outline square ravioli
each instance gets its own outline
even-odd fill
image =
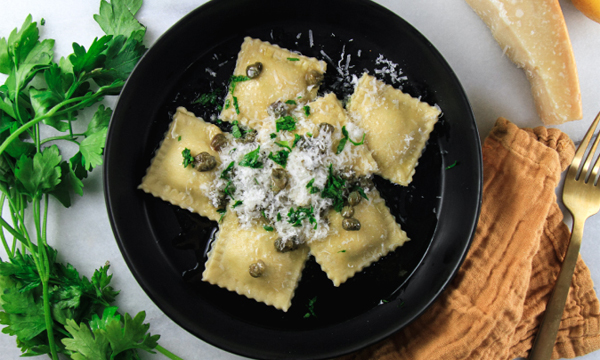
[[[396,222],[394,217],[377,191],[373,190],[368,195],[370,201],[363,200],[354,207],[354,218],[359,220],[361,224],[360,231],[348,231],[342,228],[343,216],[333,210],[329,211],[330,233],[325,239],[309,242],[310,252],[335,286],[339,286],[358,272],[410,240],[407,235]]]
[[[319,124],[323,123],[327,123],[335,127],[335,131],[332,136],[334,140],[333,149],[334,153],[340,141],[343,137],[342,132],[343,127],[354,136],[355,142],[359,143],[364,132],[352,123],[341,103],[334,93],[329,93],[308,104],[310,110],[305,122],[301,122],[301,127],[296,131],[300,134],[311,133],[318,133]],[[343,156],[349,152],[354,152],[356,156],[354,156],[352,161],[348,161],[350,167],[357,175],[368,176],[378,171],[378,166],[372,155],[370,150],[366,144],[355,146],[349,141],[347,141],[343,151],[340,155]]]
[[[260,40],[246,37],[239,52],[233,77],[246,76],[246,68],[258,62],[262,63],[262,69],[256,78],[238,82],[234,81],[235,86],[232,95],[230,86],[220,118],[226,121],[238,120],[242,124],[254,128],[261,127],[263,120],[269,117],[267,110],[270,104],[280,101],[294,100],[300,102],[307,102],[317,97],[318,84],[312,84],[313,74],[323,74],[326,70],[326,63],[319,60],[301,55]]]
[[[210,143],[214,136],[222,133],[218,127],[204,121],[180,106],[176,112],[166,134],[139,187],[144,191],[180,207],[199,214],[215,221],[221,217],[202,188],[211,184],[217,175],[215,171],[201,172],[190,166],[184,167],[182,153],[187,147],[193,156],[202,152],[207,152],[217,159],[217,167],[220,162],[219,154],[211,148]]]
[[[359,81],[348,105],[348,109],[357,124],[367,132],[366,142],[374,157],[379,167],[379,175],[395,183],[406,186],[411,182],[419,159],[424,149],[430,134],[441,113],[439,109],[409,95],[384,83],[369,75],[364,74]]]
[[[242,229],[234,212],[229,208],[223,219],[207,260],[203,274],[203,280],[210,283],[284,311],[288,310],[298,284],[308,256],[308,249],[306,245],[302,245],[295,250],[283,253],[276,250],[274,243],[278,237],[278,233],[265,231],[262,226],[256,225],[248,229]],[[265,265],[263,274],[258,277],[251,277],[249,267],[261,260]]]

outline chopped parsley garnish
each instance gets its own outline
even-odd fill
[[[307,117],[311,114],[310,113],[311,110],[309,105],[305,105],[303,108],[304,112]]]
[[[224,218],[226,211],[226,209],[218,209],[217,212],[221,214],[220,218],[219,218],[218,222],[221,223],[223,218]]]
[[[237,200],[232,206],[232,208],[237,208],[235,207],[239,206],[243,204],[243,201],[239,200]]]
[[[276,120],[276,131],[278,132],[281,130],[291,131],[296,129],[296,123],[295,119],[291,116],[283,116]]]
[[[281,214],[278,212],[276,217],[277,221],[281,221],[282,219]]]
[[[223,170],[220,176],[221,179],[229,180],[229,172],[233,169],[235,162],[233,161],[231,162],[230,162],[226,169]]]
[[[290,151],[293,149],[290,146],[288,141],[277,141],[274,143],[280,147],[286,148]]]
[[[271,133],[270,136],[271,139],[273,139],[277,137],[278,136],[274,133]]]
[[[312,194],[319,193],[320,191],[320,189],[316,187],[313,186],[315,180],[314,178],[310,180],[307,185],[306,188],[309,189],[309,193]]]
[[[365,193],[363,188],[360,186],[355,186],[352,191],[356,191],[359,192],[360,195],[368,201],[369,199]]]
[[[218,101],[218,93],[222,90],[218,88],[211,92],[202,94],[194,101],[193,100],[192,104],[199,104],[204,106],[213,105],[217,105]]]
[[[347,251],[344,249],[339,251],[337,252],[339,253],[344,253]]]
[[[177,141],[181,141],[182,137],[183,136],[178,136],[178,137]]]
[[[260,184],[256,178],[254,178],[255,183],[258,185],[260,185]]]
[[[268,158],[272,160],[276,163],[285,168],[287,164],[287,160],[290,152],[285,150],[280,150],[274,154],[271,152],[268,156]]]
[[[188,165],[191,165],[193,168],[194,166],[194,158],[191,154],[191,153],[190,149],[186,148],[182,151],[183,161],[182,165],[183,163],[184,168],[187,168]]]
[[[233,101],[233,105],[237,114],[239,114],[240,113],[239,109],[238,100],[234,93],[237,83],[250,80],[251,79],[247,76],[243,75],[231,75],[230,80],[229,91],[232,97]],[[226,100],[225,108],[227,109],[231,106],[230,105],[229,99]]]
[[[284,102],[287,104],[292,105],[297,105],[296,101],[292,100],[288,100]]]
[[[233,75],[230,77],[230,81],[229,90],[232,96],[233,96],[237,83],[250,80],[251,79],[247,76],[243,75]]]
[[[317,299],[316,295],[314,298],[310,299],[307,305],[307,309],[308,311],[304,316],[304,318],[314,317],[318,317],[317,316],[314,309],[315,303]]]
[[[448,170],[454,168],[457,164],[458,166],[458,161],[453,161],[455,162],[451,164],[446,167],[445,169]]]
[[[243,157],[242,161],[239,162],[239,165],[242,166],[254,168],[261,168],[263,167],[263,163],[259,161],[260,157],[260,145],[258,148],[253,151],[250,152]]]
[[[268,231],[269,232],[275,231],[273,230],[275,229],[271,226],[269,226],[265,225],[264,227],[263,225],[264,230]]]
[[[288,223],[292,224],[293,227],[298,227],[302,226],[302,221],[307,218],[311,224],[314,224],[314,229],[318,228],[317,227],[317,222],[314,216],[313,210],[313,206],[309,207],[311,208],[298,207],[295,211],[293,206],[288,213]]]
[[[313,134],[311,133],[306,133],[306,137],[307,136],[312,138],[313,136]]]
[[[302,138],[303,137],[297,134],[294,134],[294,140],[292,146],[292,148],[295,147],[298,142],[298,140],[299,142]]]
[[[233,137],[237,139],[241,138],[244,134],[242,129],[239,126],[239,122],[236,120],[232,122],[232,129],[231,133]]]
[[[230,179],[223,190],[223,192],[224,194],[229,196],[231,199],[235,200],[233,193],[236,191],[235,186],[233,186],[233,183]]]
[[[343,192],[345,184],[345,180],[342,178],[333,174],[333,166],[334,165],[330,164],[328,178],[324,187],[324,188],[321,192],[321,196],[324,198],[329,198],[333,200],[333,207],[336,212],[340,212],[344,205],[344,199]]]
[[[239,106],[238,104],[238,100],[236,96],[233,96],[233,100],[234,106],[236,113],[236,114],[240,114]]]
[[[287,60],[292,61],[300,61],[300,59],[298,58],[292,58],[288,57]]]
[[[360,142],[356,142],[351,139],[350,138],[348,132],[345,127],[344,125],[342,128],[342,133],[344,137],[341,139],[339,144],[338,145],[337,149],[336,154],[340,154],[343,150],[347,141],[350,141],[353,145],[358,146],[364,144],[365,137],[366,133],[363,133],[363,136],[361,141]]]

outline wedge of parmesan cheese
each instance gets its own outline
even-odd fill
[[[581,98],[577,71],[571,44],[562,12],[558,0],[465,0],[482,19],[491,30],[494,37],[511,60],[518,66],[523,68],[531,85],[532,92],[539,116],[546,125],[555,125],[582,118]]]

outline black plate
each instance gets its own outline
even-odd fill
[[[480,144],[475,122],[462,87],[444,59],[420,33],[395,14],[372,2],[356,0],[306,0],[296,3],[274,0],[213,0],[197,9],[178,22],[155,43],[139,64],[124,88],[110,126],[105,153],[105,188],[108,211],[117,242],[133,274],[152,300],[171,318],[194,335],[225,350],[255,358],[329,358],[356,350],[380,340],[408,324],[425,310],[444,289],[460,265],[469,246],[479,215],[482,177]],[[438,104],[443,112],[421,159],[413,183],[406,189],[376,177],[376,183],[395,216],[412,240],[338,288],[334,287],[311,257],[308,263],[290,310],[286,313],[198,280],[205,258],[205,249],[217,224],[145,194],[137,188],[177,106],[183,106],[208,120],[215,110],[192,104],[199,95],[225,86],[235,64],[236,55],[245,36],[253,36],[328,62],[328,71],[321,91],[335,91],[341,98],[352,90],[347,81],[339,83],[338,62],[343,70],[350,54],[349,73],[360,76],[366,68],[372,75],[385,64],[376,64],[379,56],[396,63],[406,77],[393,85],[431,104]],[[314,316],[305,317],[310,302],[314,299]],[[381,79],[394,84],[391,75],[379,74]]]

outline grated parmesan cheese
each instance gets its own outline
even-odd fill
[[[227,132],[229,143],[220,150],[221,163],[216,171],[220,175],[234,161],[234,167],[229,173],[228,178],[218,177],[203,189],[215,207],[219,204],[226,188],[232,189],[230,203],[240,203],[232,209],[239,218],[240,226],[246,230],[257,225],[266,227],[270,226],[285,240],[291,239],[299,244],[325,238],[330,230],[326,214],[333,204],[332,199],[322,197],[320,191],[311,193],[311,188],[323,189],[327,182],[331,165],[335,175],[349,178],[355,175],[348,165],[354,163],[359,156],[358,147],[348,142],[340,154],[336,154],[337,145],[343,136],[340,128],[332,134],[323,132],[319,134],[314,125],[306,117],[301,107],[297,107],[291,114],[296,120],[296,126],[299,133],[312,132],[313,136],[303,135],[297,145],[293,146],[295,138],[294,133],[282,130],[276,133],[275,117],[271,117],[262,123],[266,125],[257,130],[256,142],[245,143],[240,139],[235,139]],[[277,144],[289,144],[290,150],[285,168],[288,175],[288,186],[277,193],[271,189],[271,175],[273,170],[282,167],[269,158],[269,154],[288,149]],[[313,222],[303,219],[301,227],[290,223],[288,215],[291,209],[299,209],[312,209]],[[245,155],[260,148],[258,161],[262,163],[262,167],[254,168],[240,165]],[[356,125],[349,123],[346,128],[351,139],[359,142],[365,132]],[[299,145],[303,141],[307,146]],[[312,180],[312,187],[307,186]],[[271,134],[277,135],[271,139]],[[364,189],[367,194],[370,190]]]

